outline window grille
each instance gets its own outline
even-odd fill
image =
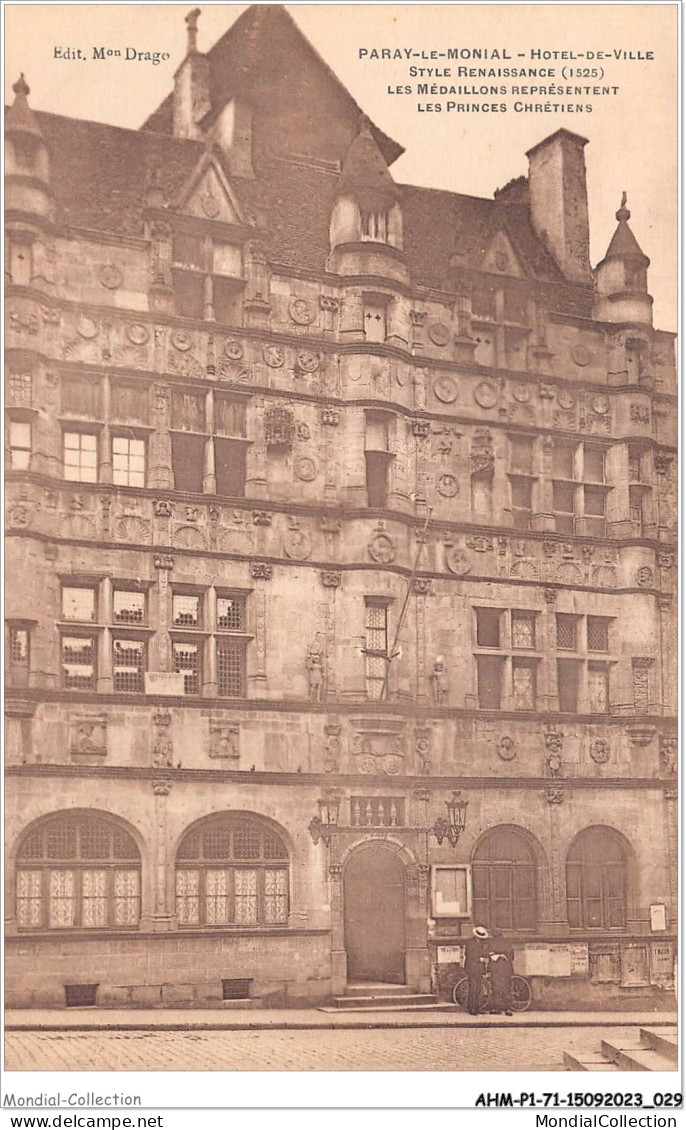
[[[371,600],[365,601],[365,630],[366,650],[365,661],[366,683],[368,698],[379,700],[386,675],[388,643],[388,606],[384,603]]]
[[[115,692],[141,693],[144,689],[145,645],[142,641],[115,639],[112,644],[113,654],[113,688]]]
[[[200,597],[196,595],[186,595],[174,594],[172,599],[173,619],[173,623],[174,627],[200,627]]]
[[[91,637],[82,637],[62,636],[62,655],[63,685],[68,689],[95,690],[95,656],[96,652],[95,639]]]
[[[191,642],[174,642],[173,647],[173,664],[174,672],[184,674],[184,694],[200,694],[200,659],[199,646]]]
[[[577,646],[577,627],[578,619],[576,616],[565,614],[556,614],[556,641],[558,649],[576,650]]]
[[[137,591],[121,590],[114,590],[113,595],[113,619],[115,623],[130,624],[142,624],[145,620],[145,594]]]
[[[609,709],[609,670],[606,664],[588,664],[588,681],[589,703],[591,713],[607,713]]]
[[[49,818],[23,838],[17,854],[17,920],[20,929],[137,927],[140,915],[140,856],[135,842],[130,835],[111,821],[97,817],[61,816]]]
[[[512,666],[513,690],[513,706],[515,710],[536,710],[536,669],[533,664],[519,662],[515,660]]]
[[[65,1001],[66,1007],[84,1007],[95,1006],[98,984],[72,984],[70,985],[65,985]]]
[[[217,627],[223,630],[244,631],[244,625],[245,599],[241,597],[217,597]]]
[[[178,920],[181,926],[260,925],[285,923],[288,913],[288,853],[279,836],[256,820],[236,817],[211,818],[202,828],[193,830],[182,842],[177,853],[176,887]]]
[[[31,407],[32,403],[32,375],[24,373],[11,373],[9,377],[9,400],[12,405],[24,407]]]
[[[253,983],[252,979],[222,979],[222,998],[225,1000],[246,1000],[252,998],[252,987]]]
[[[536,618],[535,614],[519,611],[513,611],[511,620],[512,630],[512,646],[516,648],[524,648],[533,649],[536,645]]]
[[[9,648],[10,658],[13,663],[27,664],[29,652],[29,635],[27,629],[15,627],[11,627],[9,633]]]
[[[587,642],[588,650],[607,652],[609,647],[609,619],[602,617],[587,616]]]
[[[217,669],[218,691],[219,696],[236,697],[242,697],[245,693],[245,650],[243,645],[218,641],[216,646],[217,652]]]

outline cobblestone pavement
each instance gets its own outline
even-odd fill
[[[563,1050],[582,1051],[598,1048],[603,1037],[620,1041],[637,1030],[610,1024],[606,1027],[523,1029],[512,1031],[457,1028],[393,1030],[216,1031],[100,1032],[5,1032],[6,1070],[330,1070],[480,1070],[562,1070]]]

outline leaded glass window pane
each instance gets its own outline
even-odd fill
[[[17,871],[17,918],[19,927],[30,928],[39,927],[42,923],[42,882],[43,874],[41,870],[27,871]]]
[[[176,909],[179,925],[197,925],[200,921],[199,883],[200,875],[199,871],[183,869],[176,872]]]
[[[265,921],[272,923],[283,922],[287,920],[288,906],[287,873],[283,870],[268,870],[264,872],[265,886]]]
[[[261,851],[261,830],[259,825],[253,825],[246,823],[237,826],[234,831],[233,849],[235,858],[240,859],[256,859],[260,857]]]
[[[536,643],[535,638],[535,628],[536,618],[534,614],[518,612],[512,612],[512,646],[518,648],[534,648]]]
[[[132,869],[128,870],[118,869],[114,873],[114,924],[120,926],[134,926],[138,923],[140,892],[140,871]]]
[[[534,666],[514,663],[513,668],[513,704],[515,710],[534,710],[536,693],[536,671]]]
[[[107,872],[103,870],[83,871],[81,876],[82,880],[82,924],[86,927],[101,927],[106,925],[107,919]]]
[[[51,927],[73,927],[76,923],[76,892],[75,875],[73,871],[54,870],[49,873],[49,923]]]
[[[236,870],[234,874],[235,892],[235,919],[237,924],[251,924],[257,922],[257,870]]]
[[[609,709],[609,690],[608,669],[604,666],[596,667],[589,664],[588,677],[588,686],[590,709],[591,713],[607,713]]]
[[[218,925],[228,923],[230,919],[229,910],[229,887],[230,873],[225,870],[207,870],[206,875],[206,895],[205,899],[206,915],[206,921],[208,925]]]

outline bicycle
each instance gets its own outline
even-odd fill
[[[512,1012],[524,1012],[530,1007],[532,1000],[531,986],[526,978],[520,975],[514,974],[511,979],[510,986],[510,995]],[[469,979],[465,976],[458,979],[453,988],[452,997],[454,1003],[466,1010],[468,1009]],[[492,1000],[492,989],[490,973],[483,974],[479,1004],[479,1013],[489,1012]]]

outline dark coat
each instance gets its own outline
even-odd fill
[[[514,951],[512,943],[508,940],[503,938],[495,938],[490,943],[489,948],[490,954],[499,954],[503,955],[499,960],[490,962],[490,969],[493,981],[508,984],[513,974]]]
[[[480,960],[485,953],[483,940],[475,937],[472,937],[466,940],[465,947],[464,969],[467,974],[474,974],[480,972],[484,972],[485,967]]]

